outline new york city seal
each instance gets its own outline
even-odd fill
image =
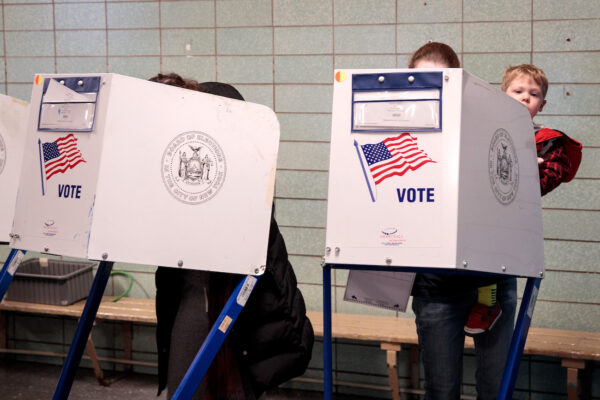
[[[511,203],[516,196],[518,190],[519,180],[519,166],[515,147],[509,132],[503,129],[497,129],[493,135],[490,144],[488,158],[488,168],[490,183],[492,191],[499,202],[506,205]]]
[[[162,177],[166,188],[172,196],[183,203],[192,204],[197,204],[205,202],[213,198],[222,186],[226,176],[226,162],[224,154],[217,141],[207,134],[199,131],[191,131],[179,134],[169,144],[163,154],[162,163]]]

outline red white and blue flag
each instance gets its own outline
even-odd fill
[[[72,134],[60,138],[53,142],[47,142],[42,144],[42,148],[45,174],[46,180],[59,173],[63,173],[69,169],[73,168],[80,163],[85,161],[80,151],[77,147],[77,138]]]
[[[385,180],[394,176],[404,176],[407,172],[416,170],[428,163],[436,163],[427,154],[417,146],[417,139],[408,133],[403,133],[398,136],[387,138],[380,142],[373,144],[360,145],[355,142],[361,163],[363,164],[361,152],[367,165],[363,167],[365,174],[369,173],[375,185],[379,184]],[[367,182],[373,201],[374,197],[368,179]]]

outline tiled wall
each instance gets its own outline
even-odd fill
[[[276,110],[282,127],[276,191],[277,217],[309,308],[317,311],[322,308],[320,259],[323,253],[328,178],[333,68],[404,68],[410,53],[428,40],[444,41],[458,51],[465,69],[497,86],[506,66],[532,62],[545,69],[551,82],[547,105],[537,121],[567,132],[584,144],[583,161],[577,179],[543,198],[547,275],[542,284],[533,325],[600,332],[600,137],[595,131],[600,123],[600,44],[600,0],[270,0],[138,1],[37,0],[3,0],[0,12],[0,92],[28,100],[34,73],[114,72],[146,79],[158,72],[176,72],[199,81],[218,80],[236,85],[247,100],[264,104]],[[384,358],[375,345],[340,343],[335,364],[340,380],[385,384]],[[564,397],[565,373],[555,359],[527,359],[522,365],[518,396],[547,399]],[[63,346],[63,336],[70,338],[65,322],[57,321],[59,334],[42,337],[26,333],[37,319],[13,318],[11,344],[34,348],[43,344]],[[121,265],[137,277],[132,296],[154,297],[153,267]],[[342,302],[346,272],[335,272],[335,311],[357,313],[379,313],[383,311]],[[153,331],[142,327],[136,337],[138,357],[153,358]],[[321,348],[318,344],[308,377],[321,377]],[[472,356],[466,355],[465,391],[473,393]],[[113,330],[107,330],[104,342],[108,352],[113,346]],[[362,390],[365,395],[389,397],[386,391]],[[115,280],[113,290],[119,291],[126,283]],[[597,363],[593,372],[597,383],[600,379]],[[340,391],[360,390],[341,386]],[[593,393],[600,397],[598,382]]]

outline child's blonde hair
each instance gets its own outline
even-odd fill
[[[412,55],[408,65],[409,68],[414,68],[417,61],[422,60],[437,62],[447,65],[450,68],[460,68],[460,62],[457,55],[451,47],[443,43],[437,42],[430,42],[420,47],[417,51],[415,51]]]
[[[521,75],[525,75],[530,77],[540,86],[542,93],[542,98],[545,99],[548,89],[548,80],[543,70],[531,64],[521,64],[523,65],[513,66],[509,67],[505,72],[502,81],[502,91],[506,92],[512,81]]]

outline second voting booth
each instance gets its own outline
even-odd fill
[[[10,244],[13,249],[4,269],[3,280],[10,282],[24,249],[101,261],[55,394],[55,399],[67,397],[113,263],[122,262],[233,273],[247,275],[238,286],[173,398],[190,398],[265,268],[279,138],[279,124],[273,111],[264,106],[114,74],[49,75],[37,75],[34,83],[20,180]]]
[[[339,70],[335,72],[326,239],[326,250],[324,258],[325,398],[331,398],[331,268],[346,268],[363,275],[348,284],[348,290],[355,290],[354,296],[369,304],[386,306],[387,300],[376,297],[402,290],[407,302],[414,272],[464,273],[512,275],[530,278],[517,326],[526,335],[540,279],[544,276],[544,258],[540,190],[533,126],[527,109],[497,89],[461,69],[408,70]],[[510,398],[521,354],[515,354],[508,360],[503,391],[498,398]],[[379,278],[381,271],[398,279]],[[519,344],[513,338],[516,353]]]

